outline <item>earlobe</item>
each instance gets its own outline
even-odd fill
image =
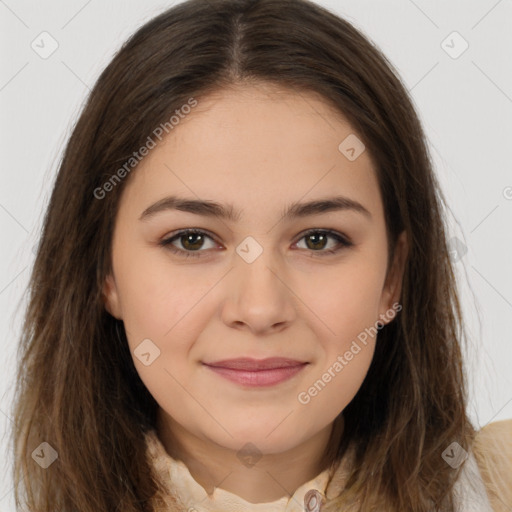
[[[106,278],[103,288],[102,294],[106,310],[113,316],[120,321],[122,318],[120,310],[119,299],[116,284],[113,275],[109,274]]]

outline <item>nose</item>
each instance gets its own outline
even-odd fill
[[[255,259],[249,263],[242,258],[235,260],[235,267],[230,273],[226,283],[226,298],[222,312],[223,320],[229,326],[240,329],[244,328],[249,329],[252,333],[261,335],[270,332],[280,331],[290,325],[296,315],[296,308],[297,296],[293,289],[293,284],[287,272],[277,264],[275,259],[264,251]]]

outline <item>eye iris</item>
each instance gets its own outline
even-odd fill
[[[306,242],[309,248],[316,249],[321,249],[325,247],[325,244],[320,247],[314,247],[316,246],[310,247],[309,241],[310,242],[312,238],[313,239],[314,239],[313,245],[314,244],[318,243],[319,238],[321,242],[325,242],[328,236],[322,233],[312,233],[314,234],[307,235],[306,238]]]
[[[188,233],[190,234],[185,234],[181,236],[182,244],[184,248],[188,249],[195,250],[200,248],[203,242],[203,235],[199,233]],[[199,241],[193,242],[192,243],[192,248],[189,244],[190,240],[194,240],[194,238],[199,238]],[[196,248],[195,245],[200,245]],[[185,242],[182,241],[185,240]]]

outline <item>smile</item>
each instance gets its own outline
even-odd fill
[[[272,386],[287,380],[298,374],[308,363],[302,363],[292,366],[277,368],[267,369],[251,370],[227,368],[218,366],[211,366],[203,364],[218,375],[226,379],[241,385],[254,387],[263,386]]]

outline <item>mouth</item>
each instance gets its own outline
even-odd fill
[[[310,363],[286,358],[270,358],[262,360],[258,360],[249,358],[240,358],[236,359],[218,361],[211,363],[203,363],[203,365],[218,375],[232,382],[245,386],[272,386],[287,380],[298,374],[302,370]]]
[[[261,370],[269,370],[293,367],[305,364],[305,362],[289,358],[276,357],[263,359],[257,359],[246,357],[243,358],[229,359],[206,363],[202,363],[208,365],[208,366],[226,368],[236,370],[256,371]]]

